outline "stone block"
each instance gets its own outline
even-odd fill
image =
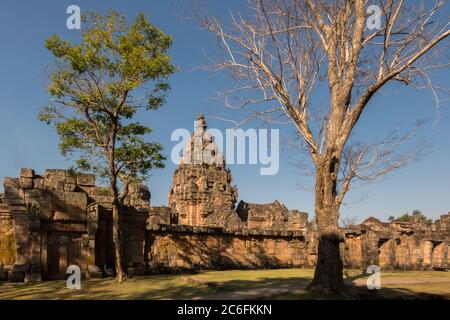
[[[99,267],[95,265],[89,265],[88,267],[87,278],[92,279],[97,279],[102,278],[102,273]]]
[[[4,188],[4,194],[7,199],[10,198],[20,198],[19,187],[20,189],[20,180],[16,178],[5,177],[4,180],[3,184]]]
[[[8,280],[11,282],[24,282],[25,276],[25,272],[17,271],[9,271],[8,276]]]
[[[41,178],[38,178],[34,179],[34,188],[37,189],[44,189],[44,183],[45,179]]]
[[[79,192],[64,192],[64,193],[63,197],[64,201],[74,203],[79,203],[83,205],[87,206],[87,198],[86,194]]]
[[[66,221],[86,221],[87,217],[86,208],[87,210],[87,198],[86,194],[78,192],[67,192],[53,191],[52,193],[53,197],[52,202],[52,209],[55,213],[54,218],[55,220]]]
[[[65,193],[63,191],[59,190],[50,190],[49,194],[51,195],[51,200],[54,201],[62,201],[62,203],[65,199]]]
[[[20,177],[20,184],[23,189],[32,189],[34,186],[33,180],[32,178],[24,177]]]
[[[90,190],[90,194],[95,196],[99,196],[112,197],[114,196],[112,189],[108,187],[92,187]]]
[[[95,175],[93,174],[78,174],[77,177],[77,184],[81,186],[91,186],[91,187],[95,186]]]
[[[66,182],[64,182],[64,191],[67,192],[74,192],[76,188],[76,183]]]
[[[17,198],[9,197],[7,200],[8,205],[11,210],[14,206],[21,206],[26,204],[22,198]]]
[[[86,221],[86,211],[81,208],[74,206],[72,206],[68,205],[70,206],[70,210],[67,209],[68,207],[63,211],[54,211],[54,214],[53,219],[56,221],[74,221],[81,222]]]
[[[40,208],[40,215],[41,219],[45,220],[49,220],[52,219],[53,215],[53,208],[52,203],[53,202],[49,201],[40,200],[39,204]]]
[[[24,195],[26,200],[35,200],[39,201],[41,193],[40,190],[32,189],[28,190],[25,190]]]
[[[55,183],[53,179],[46,179],[48,178],[44,179],[43,184],[44,189],[49,190],[55,190]]]
[[[100,196],[91,196],[92,199],[97,202],[103,205],[110,206],[111,206],[114,200],[112,197]]]
[[[21,178],[34,178],[35,174],[34,170],[29,168],[21,168],[20,175]]]
[[[43,281],[40,273],[32,273],[30,274],[26,274],[24,278],[24,282],[27,283],[35,283]]]
[[[78,188],[83,192],[89,195],[91,194],[92,187],[88,186],[83,186],[77,185]]]
[[[65,178],[65,182],[67,183],[71,183],[75,184],[77,183],[77,179],[76,175],[74,175],[67,173]]]
[[[60,191],[64,191],[65,184],[64,180],[54,180],[54,189]]]
[[[46,179],[65,180],[66,176],[66,171],[61,169],[47,169],[45,172],[44,176]]]
[[[7,281],[8,279],[8,271],[6,270],[0,270],[0,281]]]

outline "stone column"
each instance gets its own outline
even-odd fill
[[[427,240],[428,241],[424,241],[423,246],[423,267],[428,268],[430,268],[431,267],[432,259],[433,243],[432,242]]]
[[[447,246],[445,242],[442,242],[438,244],[436,243],[432,252],[432,259],[431,263],[433,268],[439,268],[443,269],[447,267],[446,261],[447,259]]]
[[[25,275],[25,282],[37,282],[42,281],[41,270],[42,272],[41,263],[41,234],[39,230],[40,222],[38,218],[35,224],[35,230],[34,228],[30,230],[31,246],[31,250],[30,261],[31,265],[29,273]]]
[[[102,276],[102,273],[100,269],[96,264],[95,255],[95,238],[98,227],[99,207],[99,203],[91,203],[87,208],[87,235],[83,235],[82,240],[82,255],[85,262],[84,264],[87,268],[85,273],[87,278],[98,278]]]
[[[31,263],[29,255],[31,249],[30,236],[28,232],[28,211],[23,196],[23,191],[20,187],[20,180],[7,177],[5,177],[4,182],[5,201],[8,206],[13,219],[16,238],[16,260],[12,269],[9,273],[9,280],[13,282],[22,282],[25,278],[25,274],[29,271]]]
[[[372,232],[367,232],[369,233],[362,235],[363,251],[362,249],[363,255],[364,267],[366,267],[372,265],[379,265],[379,254],[378,245],[379,239],[377,235]]]

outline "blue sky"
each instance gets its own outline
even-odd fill
[[[193,70],[200,64],[206,62],[204,51],[213,56],[217,49],[215,39],[199,29],[195,22],[181,19],[175,14],[178,5],[187,1],[160,1],[114,0],[110,1],[50,0],[32,1],[2,0],[0,4],[0,38],[2,42],[0,57],[0,176],[17,176],[21,167],[31,167],[40,173],[46,168],[66,168],[72,163],[60,155],[58,149],[58,141],[50,127],[37,121],[38,109],[46,104],[49,98],[46,93],[44,68],[52,62],[51,57],[43,45],[46,38],[55,33],[72,40],[79,40],[79,31],[66,29],[66,7],[75,3],[83,10],[96,10],[102,12],[112,8],[131,18],[141,11],[165,32],[174,35],[174,44],[170,52],[174,63],[181,68],[170,80],[172,89],[166,105],[159,110],[143,116],[141,120],[154,129],[153,139],[163,144],[168,155],[175,142],[169,141],[173,129],[186,128],[192,131],[194,119],[200,111],[207,115],[221,114],[223,107],[222,101],[212,99],[216,91],[228,88],[232,84],[222,75]],[[400,170],[377,182],[351,191],[346,199],[351,204],[365,195],[364,200],[342,208],[341,215],[345,217],[358,216],[360,222],[369,215],[384,219],[391,215],[399,215],[417,208],[434,219],[450,211],[450,124],[448,104],[442,105],[440,115],[434,107],[431,93],[395,87],[374,98],[356,130],[356,134],[361,137],[384,136],[391,128],[412,125],[418,118],[431,120],[422,128],[420,135],[431,146],[431,151],[418,162]],[[239,198],[249,202],[266,203],[277,199],[289,208],[313,213],[314,195],[309,189],[314,181],[292,165],[290,156],[282,151],[280,155],[280,172],[273,176],[260,176],[258,165],[230,165],[239,193]],[[165,169],[154,172],[149,184],[152,194],[152,205],[165,205],[175,166],[168,160]],[[209,1],[212,11],[225,15],[231,9],[240,9],[244,1]],[[209,118],[208,123],[210,127],[224,129],[230,124]],[[280,127],[282,140],[293,132],[291,127]],[[448,85],[448,72],[439,76],[438,80]]]

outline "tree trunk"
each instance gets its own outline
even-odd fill
[[[308,289],[317,291],[330,292],[337,292],[342,291],[344,287],[343,278],[343,264],[340,255],[339,245],[343,240],[339,230],[338,220],[339,218],[339,208],[336,204],[336,176],[335,167],[339,167],[335,162],[327,162],[331,165],[323,165],[317,172],[315,194],[315,211],[319,241],[318,246],[318,256],[313,281],[309,284]]]
[[[115,260],[116,278],[118,282],[123,282],[125,279],[125,274],[123,266],[122,255],[122,242],[120,230],[120,208],[119,204],[115,202],[113,206],[113,239],[115,254]]]

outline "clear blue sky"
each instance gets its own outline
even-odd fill
[[[46,104],[48,98],[45,88],[44,67],[51,63],[51,57],[43,45],[45,38],[55,33],[72,40],[79,40],[79,31],[66,29],[67,5],[76,4],[83,10],[97,10],[103,12],[111,7],[131,18],[141,11],[145,12],[155,24],[174,37],[174,45],[170,52],[174,63],[182,69],[171,78],[172,89],[167,103],[162,109],[151,113],[142,120],[154,129],[153,138],[164,145],[168,154],[175,143],[170,141],[171,132],[178,127],[192,130],[194,117],[201,111],[206,115],[221,113],[222,101],[211,100],[216,91],[229,87],[231,83],[220,75],[192,70],[206,60],[204,52],[214,55],[216,44],[213,38],[199,29],[194,22],[181,19],[175,15],[178,1],[120,0],[101,1],[59,0],[24,1],[16,0],[2,0],[0,4],[0,40],[2,44],[0,52],[0,178],[7,176],[18,176],[21,167],[33,167],[40,173],[46,168],[67,168],[71,163],[59,154],[57,140],[50,127],[37,121],[38,108]],[[395,126],[412,124],[416,119],[427,119],[431,120],[422,130],[421,135],[431,146],[431,152],[417,163],[397,171],[381,181],[353,191],[348,195],[347,202],[353,202],[366,193],[365,200],[341,209],[342,216],[350,217],[358,216],[360,222],[369,215],[384,219],[391,215],[399,215],[417,208],[434,219],[450,210],[450,123],[448,105],[443,105],[440,116],[434,108],[430,92],[419,92],[409,89],[393,88],[374,99],[357,129],[357,134],[364,138],[378,134],[382,136]],[[261,176],[257,165],[232,165],[231,169],[239,191],[239,198],[249,202],[266,203],[277,199],[289,208],[307,211],[312,216],[314,204],[314,193],[302,187],[312,187],[312,181],[291,164],[287,154],[281,153],[279,174],[272,176]],[[169,160],[164,170],[155,171],[149,184],[152,194],[152,205],[166,204],[168,191],[175,167]],[[245,1],[210,1],[210,6],[214,12],[225,15],[231,9],[239,9]],[[228,124],[212,119],[207,122],[212,127],[224,129]],[[282,139],[293,131],[291,127],[281,127]],[[448,85],[448,73],[440,76],[440,81]]]

